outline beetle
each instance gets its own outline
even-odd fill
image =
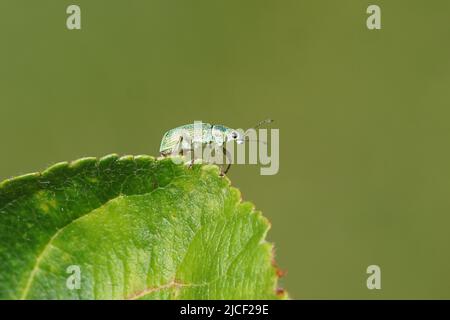
[[[196,147],[206,145],[211,145],[222,149],[225,156],[229,157],[230,155],[225,146],[227,142],[234,141],[239,144],[243,144],[249,138],[237,130],[223,125],[212,125],[204,122],[197,124],[187,124],[171,129],[165,133],[162,139],[159,152],[161,156],[166,157],[172,154],[177,153],[181,155],[185,152],[193,151]],[[252,128],[255,129],[266,123],[271,123],[272,119],[265,119]],[[225,175],[231,167],[231,161],[229,161],[225,170],[221,170],[221,176]],[[192,159],[189,167],[192,167],[194,159]],[[197,133],[195,129],[202,131]]]

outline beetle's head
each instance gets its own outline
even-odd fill
[[[238,131],[239,130],[230,129],[228,134],[227,135],[227,141],[235,141],[239,144],[243,144],[245,142],[245,138],[244,134]]]

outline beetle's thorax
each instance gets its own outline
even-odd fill
[[[229,134],[234,130],[230,128],[222,125],[213,125],[211,130],[213,142],[219,145],[223,144],[227,142],[227,138],[229,135]]]

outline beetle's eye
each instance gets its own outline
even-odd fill
[[[233,133],[231,135],[233,139],[236,139],[238,136],[239,135],[235,132],[231,132]]]

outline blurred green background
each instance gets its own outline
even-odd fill
[[[105,1],[1,0],[0,5],[0,179],[41,170],[56,162],[112,153],[157,155],[162,134],[168,129],[197,120],[245,129],[268,116],[276,120],[275,127],[280,129],[280,172],[274,176],[260,176],[258,166],[234,166],[229,175],[234,185],[241,189],[244,199],[254,202],[273,223],[268,239],[276,243],[277,263],[288,272],[281,283],[295,299],[330,298],[450,298],[450,151],[448,145],[450,134],[450,2],[446,0],[423,1],[301,0],[200,0]],[[377,3],[382,9],[382,31],[369,31],[366,27],[366,7]],[[69,4],[79,4],[82,12],[82,30],[69,31],[66,27],[66,9]],[[382,289],[370,291],[366,286],[366,267],[372,264],[380,265],[382,273]]]

